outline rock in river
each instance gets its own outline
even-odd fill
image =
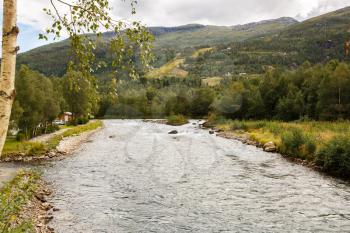
[[[277,150],[277,148],[274,142],[269,142],[265,144],[264,145],[263,147],[264,151],[269,152],[276,152]]]
[[[178,134],[178,131],[177,130],[173,130],[168,133],[170,134]]]

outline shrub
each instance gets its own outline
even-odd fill
[[[350,138],[343,136],[339,137],[336,137],[323,146],[317,154],[316,160],[316,164],[320,165],[323,169],[325,171],[336,176],[347,178],[350,178]]]
[[[299,157],[297,158],[312,160],[311,155],[312,157],[316,150],[316,145],[314,141],[310,136],[304,135],[302,131],[300,129],[296,128],[292,128],[282,134],[281,139],[281,144],[280,151],[284,154],[294,157]]]
[[[30,150],[29,148],[28,154],[29,156],[40,155],[40,154],[44,154],[46,151],[45,145],[41,143],[31,143]]]
[[[78,125],[83,125],[88,123],[89,122],[89,118],[87,117],[78,117],[80,118],[76,118],[78,119],[76,120]]]
[[[188,119],[185,116],[181,115],[172,115],[167,118],[167,124],[177,126],[183,125],[188,123]]]
[[[60,129],[58,125],[53,124],[48,126],[47,125],[46,132],[47,133],[52,133],[59,130]]]

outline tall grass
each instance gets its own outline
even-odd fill
[[[252,139],[262,144],[272,141],[278,146],[278,151],[283,154],[293,158],[303,159],[320,166],[327,173],[345,178],[350,179],[350,121],[328,122],[308,121],[290,122],[270,121],[266,120],[256,121],[250,121],[230,120],[219,117],[213,116],[209,117],[209,125],[210,125],[225,131],[231,131],[240,134],[242,133],[247,135]]]

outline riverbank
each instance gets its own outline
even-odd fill
[[[2,156],[0,162],[29,162],[38,160],[42,160],[51,159],[63,156],[70,153],[79,146],[82,142],[86,141],[91,134],[100,129],[103,125],[102,121],[97,120],[86,124],[73,127],[52,134],[46,135],[39,140],[34,140],[21,142],[13,141],[7,141],[4,148]]]
[[[11,168],[7,169],[1,169],[0,178],[1,183],[0,186],[0,232],[12,232],[24,230],[28,232],[50,233],[55,231],[47,225],[53,218],[53,212],[58,210],[48,203],[46,199],[52,192],[46,182],[42,180],[38,172],[31,170],[19,170],[19,168]],[[16,152],[8,153],[3,157],[2,162],[27,162],[41,160],[59,159],[71,153],[80,146],[80,144],[88,140],[90,136],[104,126],[101,121],[94,121],[87,124],[69,128],[52,134],[46,135],[35,142],[23,142],[27,146],[18,146]]]
[[[42,181],[40,173],[32,170],[21,170],[12,181],[7,183],[4,187],[0,189],[0,232],[35,232],[48,233],[55,232],[47,224],[52,218],[53,206],[46,202],[46,197],[50,196],[52,192],[47,187],[46,183]]]
[[[304,122],[295,122],[259,121],[246,121],[219,119],[209,119],[205,126],[213,129],[218,132],[218,136],[238,140],[246,144],[252,145],[263,148],[266,152],[278,152],[291,161],[307,166],[326,173],[330,175],[348,180],[350,177],[350,122],[318,122],[314,121]]]

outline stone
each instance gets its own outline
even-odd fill
[[[210,130],[209,133],[210,134],[215,134],[215,131],[214,130]]]
[[[111,138],[111,139],[117,137],[115,135],[112,135],[108,137]]]
[[[178,131],[177,130],[173,130],[168,133],[169,134],[178,134]]]
[[[43,202],[47,202],[46,197],[45,199],[45,194],[43,193],[38,193],[34,195],[36,196],[35,197],[40,201]]]
[[[265,144],[264,145],[263,147],[264,151],[269,152],[276,152],[277,150],[277,148],[274,142],[269,142]]]
[[[44,220],[45,224],[49,223],[54,217],[52,216],[54,215],[47,215],[45,216],[44,216],[40,219]]]
[[[47,211],[53,208],[54,207],[50,204],[46,202],[45,202],[41,204],[41,209],[42,209],[46,211]]]
[[[54,151],[50,151],[48,154],[49,159],[50,158],[52,158],[56,157],[56,153]]]

